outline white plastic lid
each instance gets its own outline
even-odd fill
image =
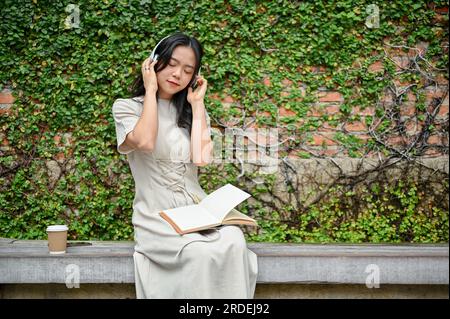
[[[67,231],[68,229],[69,228],[65,225],[52,225],[47,227],[47,231]]]

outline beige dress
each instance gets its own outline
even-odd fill
[[[137,298],[254,298],[258,268],[256,254],[248,249],[242,230],[237,226],[229,225],[210,230],[187,234],[181,236],[157,213],[161,210],[197,203],[195,196],[202,200],[207,195],[198,183],[198,167],[194,165],[190,159],[190,137],[187,129],[179,128],[176,123],[176,110],[174,105],[165,99],[158,99],[158,116],[159,124],[156,144],[152,153],[129,149],[122,145],[128,133],[133,130],[142,112],[143,106],[143,96],[132,99],[118,99],[114,102],[112,110],[115,123],[118,153],[126,154],[135,183],[135,195],[133,203],[133,217],[135,248],[134,256],[135,274],[135,283]],[[207,113],[208,130],[211,134],[210,119]]]

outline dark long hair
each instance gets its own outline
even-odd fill
[[[177,115],[177,125],[188,130],[189,134],[191,133],[192,121],[192,106],[187,100],[188,89],[193,83],[201,65],[201,60],[203,56],[203,48],[197,39],[193,37],[190,37],[180,32],[176,32],[162,41],[154,53],[159,55],[158,61],[155,66],[155,72],[158,72],[164,69],[168,64],[175,48],[180,45],[190,47],[194,50],[196,60],[195,71],[191,80],[186,88],[172,96],[171,100],[175,106]],[[145,95],[145,89],[142,75],[141,66],[137,70],[138,74],[129,91],[132,95],[131,98],[141,97]],[[159,95],[157,90],[156,97],[158,100]]]

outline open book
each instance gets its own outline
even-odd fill
[[[251,196],[251,195],[230,184],[226,185],[214,191],[201,200],[197,200],[197,204],[168,209],[159,212],[160,216],[166,220],[180,235],[207,229],[222,225],[233,224],[239,224],[257,226],[257,222],[252,218],[243,214],[235,209],[237,205]]]

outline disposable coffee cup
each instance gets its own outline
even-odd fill
[[[52,254],[63,254],[66,252],[67,242],[67,235],[68,227],[65,225],[53,225],[47,227],[48,241],[49,253]]]

